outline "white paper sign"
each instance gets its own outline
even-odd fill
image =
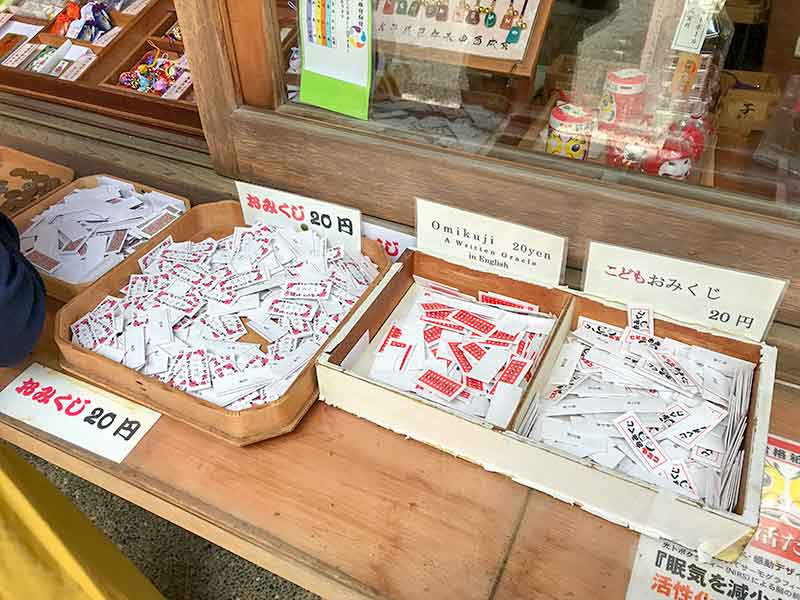
[[[1,27],[11,19],[13,15],[11,13],[7,12],[0,12],[0,27]]]
[[[352,254],[361,253],[361,212],[357,209],[305,197],[287,192],[237,181],[236,185],[246,224],[253,224],[257,222],[272,223],[285,227],[293,224],[299,228],[309,228],[315,230],[333,243],[341,245]]]
[[[717,4],[712,0],[686,0],[682,14],[672,42],[672,49],[695,54],[699,54],[705,41],[708,25]]]
[[[55,371],[34,363],[24,371],[0,393],[0,412],[115,462],[121,463],[160,417],[159,413],[120,397],[101,390]]]
[[[419,250],[464,264],[483,271],[550,286],[558,285],[563,277],[566,258],[567,238],[418,198],[417,203],[417,246]]]
[[[658,313],[677,320],[756,340],[762,340],[773,319],[787,285],[786,281],[597,242],[590,242],[585,264],[583,290],[589,294],[629,305],[649,305]]]
[[[415,246],[416,242],[415,236],[383,226],[367,222],[362,222],[362,234],[369,239],[378,241],[383,246],[386,253],[392,262],[396,261],[406,249]]]

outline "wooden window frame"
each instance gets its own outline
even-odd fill
[[[271,0],[175,0],[191,65],[197,100],[212,160],[217,170],[225,175],[359,208],[364,214],[414,226],[416,197],[423,197],[569,237],[568,266],[580,268],[591,239],[787,279],[791,282],[777,320],[800,326],[800,225],[791,219],[759,212],[755,202],[738,202],[735,194],[705,190],[705,196],[714,195],[713,203],[691,198],[684,184],[644,183],[645,177],[630,185],[624,174],[594,178],[574,172],[569,165],[556,169],[453,151],[392,138],[371,131],[369,122],[353,124],[320,110],[286,104],[277,9]]]

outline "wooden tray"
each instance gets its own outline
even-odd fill
[[[74,171],[70,168],[0,145],[0,212],[12,218],[30,207],[60,186],[70,182],[74,179]]]
[[[487,273],[476,272],[409,250],[400,258],[401,270],[389,274],[327,348],[317,364],[320,393],[325,402],[397,433],[445,451],[614,522],[646,535],[669,539],[694,550],[700,548],[723,560],[735,560],[751,537],[757,525],[777,352],[773,347],[741,340],[661,319],[655,319],[655,333],[757,363],[744,443],[745,453],[739,501],[733,512],[715,510],[645,482],[520,435],[534,395],[545,390],[563,344],[581,315],[621,327],[627,323],[627,313],[622,305],[601,302],[578,293],[557,289],[547,290]],[[482,421],[369,378],[371,354],[407,301],[405,294],[413,284],[412,273],[454,286],[471,295],[484,288],[539,304],[544,311],[560,315],[527,390],[523,394],[508,427],[491,427]],[[365,334],[372,340],[365,354],[354,358],[349,354]]]
[[[115,295],[127,284],[130,275],[139,271],[136,261],[127,260],[61,309],[56,316],[55,339],[60,351],[61,366],[66,370],[132,400],[182,421],[238,446],[243,446],[286,433],[294,429],[318,396],[315,363],[322,350],[317,352],[285,394],[275,402],[241,411],[230,411],[169,386],[154,378],[143,375],[71,342],[70,325],[95,307],[106,295]],[[234,201],[224,201],[195,207],[168,228],[166,233],[178,241],[200,241],[210,236],[219,239],[232,233],[235,227],[245,225],[239,203]],[[389,268],[390,263],[379,243],[363,238],[362,251],[378,266],[380,274],[364,293],[356,308],[380,281]],[[242,341],[266,343],[249,329]],[[342,322],[333,335],[349,320],[349,315]]]
[[[29,227],[34,216],[38,215],[51,206],[58,203],[66,196],[76,189],[92,188],[98,186],[98,177],[107,177],[133,185],[137,192],[156,191],[160,193],[177,199],[183,202],[187,212],[180,216],[173,226],[185,218],[191,206],[189,200],[181,196],[169,193],[141,184],[110,175],[100,175],[83,177],[59,188],[30,208],[16,215],[12,220],[20,233]],[[45,284],[47,295],[63,302],[67,302],[88,288],[93,282],[74,284],[63,281],[52,275],[39,272]],[[169,234],[164,230],[137,249],[135,253],[125,259],[121,264],[113,268],[117,269],[129,261],[135,265],[139,257]]]

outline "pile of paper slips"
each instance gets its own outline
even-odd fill
[[[647,307],[628,307],[628,327],[621,328],[580,316],[575,329],[563,345],[544,392],[533,405],[521,433],[579,457],[586,457],[599,464],[702,502],[711,508],[732,510],[737,501],[744,456],[743,445],[755,365],[737,358],[654,334],[652,313]]]
[[[378,270],[366,256],[349,256],[340,246],[330,247],[325,239],[312,231],[300,231],[261,224],[251,227],[237,227],[232,235],[220,240],[174,242],[170,236],[140,260],[141,274],[132,274],[120,297],[107,296],[95,309],[70,326],[74,342],[183,391],[230,410],[240,410],[274,401],[282,396],[377,276]],[[270,342],[263,352],[260,344],[241,341],[249,328]]]
[[[98,177],[99,185],[93,188],[77,189],[32,219],[31,225],[21,233],[21,250],[37,269],[67,283],[77,284],[94,281],[176,220],[186,210],[182,200],[154,191],[139,193],[128,183],[105,177]]]

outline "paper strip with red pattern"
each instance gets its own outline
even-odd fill
[[[540,313],[539,308],[537,305],[491,292],[479,291],[478,298],[479,302],[484,304],[510,308],[527,313]]]
[[[487,336],[497,329],[495,324],[475,314],[465,310],[459,310],[449,316],[448,319],[456,322],[462,325],[471,331]]]
[[[424,387],[432,390],[449,400],[456,398],[464,387],[462,384],[431,369],[429,369],[418,378],[417,382]]]

